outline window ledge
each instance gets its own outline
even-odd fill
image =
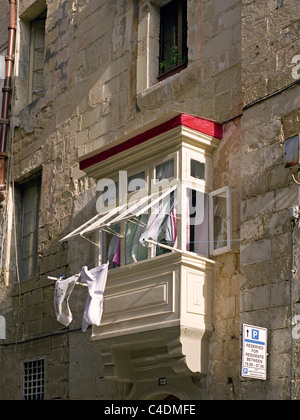
[[[187,68],[187,63],[181,63],[181,64],[161,74],[157,77],[158,82],[159,82],[166,79],[167,78],[171,77],[171,76],[176,74],[180,72],[184,69]]]
[[[194,265],[198,267],[200,266],[203,268],[210,266],[212,267],[215,263],[215,261],[208,258],[195,253],[189,252],[183,254],[175,252],[171,252],[162,255],[136,262],[130,264],[115,268],[109,270],[108,275],[112,280],[117,279],[121,276],[128,274],[134,271],[138,271],[145,272],[145,270],[151,270],[153,267],[164,266],[173,262],[176,263],[190,264]]]
[[[159,98],[159,92],[165,96],[164,94],[166,86],[176,86],[176,90],[179,89],[179,90],[189,88],[193,82],[198,82],[200,77],[200,68],[194,63],[189,61],[188,63],[183,63],[183,65],[164,73],[157,78],[158,82],[154,84],[143,90],[137,91],[137,104],[140,110],[145,109],[149,105],[153,105],[153,102]],[[159,80],[159,78],[166,75],[166,77],[164,77]],[[176,68],[178,71],[173,72]],[[172,74],[167,74],[170,72]],[[154,97],[151,95],[155,95]]]

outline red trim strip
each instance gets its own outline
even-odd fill
[[[182,125],[208,135],[221,140],[223,133],[223,125],[212,121],[184,114],[180,114],[174,118],[128,140],[122,143],[112,147],[96,155],[81,161],[79,164],[80,169],[83,170],[87,168],[103,161],[124,151],[128,150],[172,129]]]

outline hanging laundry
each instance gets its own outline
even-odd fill
[[[139,239],[141,235],[144,231],[147,223],[148,218],[148,214],[143,214],[135,218],[128,221],[126,225],[125,242],[125,253],[126,251],[125,259],[125,263],[128,264],[142,260],[147,259],[148,252],[146,248],[140,243]]]
[[[82,323],[82,331],[86,331],[89,325],[99,326],[101,321],[103,310],[103,296],[106,284],[108,271],[108,264],[104,264],[89,271],[85,265],[82,269],[81,276],[81,282],[88,284],[88,296],[86,302]]]
[[[120,265],[120,261],[121,243],[120,238],[118,235],[120,232],[120,226],[119,224],[114,226],[113,227],[112,231],[115,231],[115,235],[114,233],[113,235],[108,248],[108,258],[109,262],[114,264],[115,266],[119,267]]]
[[[119,267],[120,265],[121,248],[121,242],[119,237],[118,239],[118,243],[117,248],[114,254],[112,261],[112,263]]]
[[[170,206],[171,198],[167,197],[164,201],[154,208],[152,210],[145,232],[141,235],[139,240],[142,245],[146,246],[150,246],[144,242],[144,239],[150,239],[156,241],[162,241],[167,243],[172,246],[177,242],[177,232],[176,209],[176,199]]]
[[[70,324],[73,318],[69,305],[69,299],[72,292],[80,276],[79,274],[78,274],[66,279],[60,278],[56,281],[55,287],[54,298],[54,304],[57,320],[64,325],[67,326]]]
[[[169,216],[167,220],[166,233],[166,241],[167,243],[175,248],[177,248],[177,217],[176,204],[174,204],[172,211],[171,209],[170,218]]]

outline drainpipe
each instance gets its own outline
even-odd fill
[[[2,90],[2,105],[0,123],[0,201],[3,201],[4,197],[3,191],[6,189],[5,174],[6,162],[7,158],[6,147],[9,123],[9,111],[10,101],[12,90],[11,86],[12,84],[13,71],[14,59],[15,37],[16,31],[16,0],[9,0],[10,8],[10,14],[8,30],[8,42],[7,55],[5,58],[6,65],[5,72],[5,79],[4,84]]]
[[[293,206],[288,209],[291,226],[291,267],[290,290],[290,307],[291,329],[291,352],[290,375],[290,399],[294,401],[294,385],[295,381],[294,376],[294,352],[295,348],[294,341],[293,329],[294,321],[294,283],[296,271],[295,266],[295,248],[296,244],[295,239],[295,231],[296,227],[299,227],[300,219],[300,212],[298,206]]]
[[[295,267],[295,233],[296,221],[294,218],[291,222],[291,268],[290,291],[290,309],[291,325],[293,325],[294,319],[294,312],[293,305],[294,301],[293,296],[294,285]],[[290,375],[290,399],[294,401],[294,345],[293,330],[291,336],[291,352]]]

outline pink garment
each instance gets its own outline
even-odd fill
[[[175,205],[173,209],[171,212],[170,217],[171,221],[172,237],[173,247],[177,248],[177,216],[176,207]]]
[[[119,267],[120,265],[120,258],[121,246],[121,242],[119,238],[117,249],[112,260],[113,263]]]
[[[189,251],[190,251],[190,207],[189,198],[187,194],[186,207],[186,250]]]

